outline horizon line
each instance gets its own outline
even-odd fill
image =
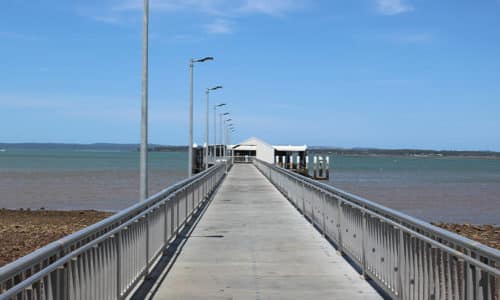
[[[360,146],[346,147],[329,145],[308,145],[307,144],[308,148],[313,148],[313,150],[319,148],[341,150],[376,150],[399,151],[422,151],[445,152],[477,152],[500,153],[500,150],[474,149],[442,149],[422,148],[400,147],[394,148],[390,147],[386,148],[375,147],[365,146]],[[6,146],[11,145],[46,145],[85,146],[102,145],[125,146],[139,146],[141,143],[127,143],[105,142],[80,143],[76,142],[0,142],[0,145]],[[173,144],[166,144],[148,143],[148,146],[171,147],[188,147],[188,144],[179,145]]]

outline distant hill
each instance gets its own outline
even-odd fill
[[[104,143],[81,144],[59,143],[0,143],[0,149],[4,149],[33,150],[100,150],[123,151],[127,151],[134,152],[139,150],[139,144],[126,144]],[[163,145],[150,144],[149,147],[150,151],[186,151],[188,146],[161,146]]]
[[[349,155],[372,156],[402,156],[425,157],[459,157],[482,158],[489,158],[500,159],[500,152],[488,151],[467,151],[445,150],[408,149],[389,149],[367,148],[343,148],[320,146],[309,147],[309,152],[322,153],[328,153],[338,155]]]
[[[337,155],[384,156],[402,156],[425,157],[459,157],[482,158],[489,158],[500,159],[500,152],[488,151],[464,151],[442,150],[410,149],[390,149],[368,148],[345,148],[322,146],[309,146],[309,152],[320,153],[327,153]],[[127,151],[134,152],[139,151],[139,144],[126,144],[104,143],[81,144],[59,143],[0,143],[0,149],[51,150],[98,150],[121,151]],[[149,149],[153,152],[182,152],[187,151],[187,146],[150,144]]]

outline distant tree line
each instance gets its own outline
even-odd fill
[[[462,157],[493,158],[497,159],[500,158],[500,152],[488,151],[469,151],[447,150],[433,150],[411,149],[388,149],[366,148],[354,148],[350,149],[322,147],[310,147],[308,151],[316,153],[328,153],[338,155],[344,155],[389,156],[409,156],[444,157]]]

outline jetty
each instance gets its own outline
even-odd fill
[[[232,163],[251,163],[255,158],[284,168],[308,177],[318,180],[328,180],[330,177],[330,156],[321,154],[313,155],[308,154],[308,145],[272,145],[256,137],[252,137],[237,144],[208,145],[208,149],[206,149],[207,145],[200,147],[195,144],[194,148],[192,161],[194,162],[192,171],[193,175],[204,170],[206,165],[211,166],[218,162],[221,158],[225,160],[230,157]],[[209,155],[204,154],[209,153]]]
[[[498,299],[500,291],[500,251],[488,247],[399,212],[335,188],[276,164],[267,162],[256,157],[242,161],[220,156],[208,169],[169,187],[145,200],[85,229],[54,242],[0,269],[0,299],[384,299]]]

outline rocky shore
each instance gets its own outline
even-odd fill
[[[493,248],[500,250],[500,226],[488,225],[457,224],[443,223],[432,223],[435,225],[447,230],[464,236],[468,238],[479,242]]]
[[[38,210],[34,211],[26,210],[14,210],[0,209],[0,267],[23,256],[51,242],[82,229],[111,215],[113,213],[90,210],[80,211],[56,211]]]
[[[23,256],[43,246],[64,236],[82,229],[111,215],[113,213],[92,210],[72,211],[24,210],[14,210],[0,209],[0,267]],[[500,249],[500,226],[484,225],[434,223],[434,225],[459,234],[480,242],[493,248]]]

